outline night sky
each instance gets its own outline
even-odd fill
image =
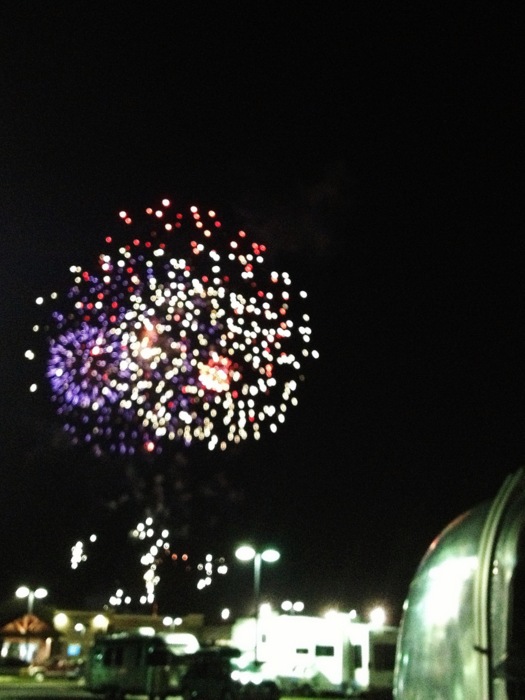
[[[27,392],[36,370],[23,357],[34,340],[35,296],[67,287],[69,265],[93,262],[120,209],[142,209],[166,196],[231,213],[271,248],[274,262],[308,290],[314,340],[321,359],[309,365],[298,405],[277,433],[223,455],[174,446],[152,469],[167,474],[174,463],[183,466],[192,507],[185,547],[198,557],[209,547],[233,564],[226,578],[197,594],[192,573],[166,566],[160,612],[205,611],[213,615],[223,604],[243,613],[251,592],[250,569],[231,560],[236,543],[244,538],[279,547],[282,561],[263,570],[262,593],[273,601],[302,599],[312,615],[329,605],[362,610],[383,601],[396,622],[414,570],[433,537],[459,513],[494,495],[506,476],[524,463],[524,262],[522,199],[523,128],[522,33],[516,18],[496,3],[425,4],[417,9],[379,3],[327,3],[283,9],[283,4],[157,2],[115,10],[98,3],[8,3],[1,8],[0,211],[2,313],[1,322],[0,602],[9,601],[19,583],[48,587],[52,605],[92,605],[134,572],[125,530],[134,514],[122,467],[66,445],[51,405]],[[97,551],[76,578],[68,569],[70,544],[97,527],[101,535]]]

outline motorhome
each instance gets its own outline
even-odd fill
[[[392,689],[397,633],[397,628],[388,626],[375,626],[369,623],[355,621],[350,614],[334,613],[326,617],[317,617],[301,615],[282,615],[270,613],[262,616],[257,620],[250,618],[241,619],[232,625],[231,644],[241,650],[239,658],[234,660],[238,667],[236,677],[242,684],[274,682],[282,695],[294,694],[313,695],[334,695],[349,696],[357,693]]]
[[[188,668],[188,658],[200,648],[197,638],[191,633],[166,633],[145,634],[135,633],[119,633],[102,635],[97,638],[89,653],[85,670],[85,687],[90,692],[110,698],[124,698],[126,694],[139,695],[146,695],[152,700],[180,694],[181,679]]]
[[[476,505],[453,520],[433,541],[422,559],[410,585],[404,606],[397,648],[393,692],[395,700],[431,700],[435,698],[471,698],[491,700],[515,700],[525,697],[525,471],[521,469],[507,477],[496,496]]]

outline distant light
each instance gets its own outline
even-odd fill
[[[229,609],[228,608],[224,608],[221,612],[221,619],[225,620],[229,619],[231,613]]]
[[[369,615],[370,623],[375,627],[380,627],[384,625],[386,620],[386,613],[384,607],[378,606],[371,610]]]
[[[264,551],[263,551],[261,555],[262,559],[266,562],[271,563],[278,561],[280,558],[280,554],[277,550],[273,549],[269,549]]]
[[[285,600],[281,605],[281,609],[285,612],[291,612],[295,613],[304,611],[304,602],[300,601],[293,602],[289,600]]]
[[[324,615],[325,618],[328,619],[335,619],[338,617],[339,613],[337,610],[333,609],[329,609]]]
[[[260,556],[262,560],[268,563],[272,563],[278,561],[280,558],[280,553],[276,550],[272,548],[267,549],[259,553],[250,545],[242,545],[236,550],[235,555],[240,561],[249,561],[253,559],[258,555]]]
[[[239,560],[244,561],[248,561],[252,560],[255,556],[256,552],[254,548],[248,545],[243,545],[236,550],[235,555]]]
[[[102,630],[106,631],[109,625],[109,621],[107,617],[101,614],[98,614],[93,618],[92,623],[93,627],[97,630]]]
[[[48,592],[45,588],[38,588],[33,591],[26,586],[20,586],[16,591],[15,595],[19,598],[24,598],[32,596],[39,599],[46,597]]]
[[[63,630],[67,628],[69,621],[68,616],[64,613],[58,613],[53,617],[53,622],[56,629]]]

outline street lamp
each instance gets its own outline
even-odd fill
[[[262,551],[258,551],[250,545],[242,545],[235,552],[236,557],[241,561],[254,561],[254,588],[255,610],[255,634],[254,657],[255,663],[258,663],[258,632],[260,605],[260,588],[261,570],[262,562],[273,563],[279,560],[280,554],[276,549],[269,548]]]
[[[175,627],[180,625],[184,622],[183,621],[181,617],[176,617],[174,618],[170,616],[165,616],[162,621],[164,626],[169,627],[171,631],[174,631]]]
[[[20,586],[15,593],[16,597],[21,598],[27,598],[27,613],[28,617],[32,615],[35,598],[41,599],[47,596],[48,591],[44,588],[31,589],[26,586]],[[25,657],[27,661],[32,660],[29,658],[30,652],[30,640],[29,636],[30,628],[30,620],[27,618],[24,632],[25,638]]]
[[[293,602],[289,600],[284,600],[281,605],[281,609],[286,613],[291,614],[300,613],[304,611],[304,602],[300,601]]]
[[[377,628],[385,625],[386,619],[386,613],[385,609],[381,606],[377,606],[371,610],[369,614],[370,623],[372,626]]]
[[[47,596],[47,590],[41,587],[34,590],[30,589],[26,586],[22,586],[17,589],[15,593],[16,597],[21,598],[27,598],[27,614],[31,615],[33,611],[34,599],[41,599]]]

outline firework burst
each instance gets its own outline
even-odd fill
[[[169,440],[189,445],[198,441],[222,450],[251,438],[258,440],[265,429],[274,432],[284,422],[289,407],[297,404],[297,391],[303,376],[303,364],[318,354],[311,347],[310,317],[300,309],[307,293],[294,293],[290,275],[267,268],[265,245],[251,241],[245,230],[226,231],[213,210],[202,213],[194,205],[184,212],[174,210],[167,199],[137,217],[121,211],[116,231],[105,237],[105,246],[93,270],[71,267],[73,280],[65,301],[52,294],[53,310],[36,330],[45,330],[48,342],[46,373],[53,401],[62,424],[74,443],[87,442],[98,453],[125,455],[160,452]]]

